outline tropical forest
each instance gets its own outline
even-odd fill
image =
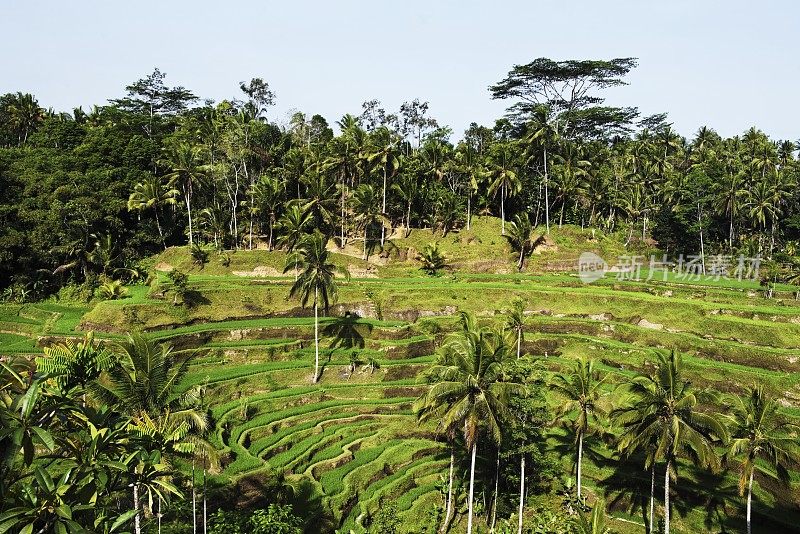
[[[771,138],[756,125],[726,138],[711,125],[678,134],[667,111],[653,115],[609,103],[608,94],[625,96],[638,59],[536,59],[511,66],[482,93],[507,109],[495,121],[456,131],[438,120],[435,105],[413,95],[396,109],[374,99],[338,118],[298,109],[285,121],[273,112],[278,96],[265,77],[230,83],[229,97],[214,102],[155,68],[90,108],[57,109],[26,91],[0,95],[0,534],[556,533],[569,534],[800,532],[800,165],[797,140]]]

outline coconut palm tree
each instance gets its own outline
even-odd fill
[[[712,412],[699,410],[703,406],[707,406],[717,400],[717,395],[707,390],[696,390],[691,383],[683,378],[683,362],[679,352],[673,351],[668,354],[659,353],[654,373],[636,377],[627,386],[636,399],[618,418],[625,430],[619,446],[623,451],[630,448],[648,451],[652,446],[654,458],[665,463],[664,502],[664,532],[668,534],[670,527],[670,480],[676,478],[676,460],[682,456],[690,458],[696,466],[713,467],[719,466],[719,459],[714,448],[715,441],[727,441],[727,431],[720,417]]]
[[[525,324],[524,301],[519,298],[512,300],[512,306],[504,311],[505,319],[505,326],[515,333],[516,341],[516,355],[519,359],[521,355],[521,345]]]
[[[544,187],[546,232],[549,236],[550,230],[550,225],[549,214],[550,210],[549,193],[548,150],[548,145],[553,145],[557,143],[558,139],[558,135],[557,130],[554,125],[550,107],[546,105],[539,105],[532,110],[531,119],[527,126],[527,133],[524,139],[528,146],[527,151],[528,161],[530,162],[535,156],[535,151],[539,148],[542,152]]]
[[[250,231],[250,249],[252,249],[253,221],[260,214],[265,213],[268,217],[269,234],[268,235],[268,250],[272,250],[273,246],[273,234],[276,222],[277,212],[283,201],[283,196],[285,192],[285,185],[284,181],[276,177],[268,176],[261,176],[252,186],[248,192],[250,198],[249,203],[249,209],[251,218]]]
[[[363,259],[368,260],[368,245],[369,231],[370,227],[381,224],[382,228],[385,228],[387,221],[380,208],[378,195],[374,187],[369,184],[361,184],[354,192],[352,201],[352,205],[358,227],[363,228]]]
[[[43,348],[45,356],[36,358],[36,367],[39,372],[54,377],[62,392],[70,391],[75,385],[79,385],[83,398],[83,404],[86,405],[86,392],[89,384],[99,377],[101,373],[112,366],[114,359],[113,354],[95,342],[93,332],[88,332],[83,340],[76,343],[68,339],[63,343]]]
[[[508,408],[510,396],[521,392],[523,387],[520,383],[504,381],[504,362],[512,351],[503,334],[479,327],[473,314],[462,311],[460,318],[462,330],[451,336],[441,349],[437,362],[426,375],[432,386],[419,402],[422,420],[435,419],[439,422],[439,428],[443,430],[462,428],[467,449],[471,455],[467,534],[472,532],[475,463],[480,432],[486,433],[495,443],[500,443],[503,424],[512,417]]]
[[[751,534],[751,514],[752,492],[755,472],[758,470],[766,474],[765,470],[758,467],[757,462],[764,464],[776,473],[781,483],[789,485],[789,468],[796,466],[800,460],[800,449],[798,445],[796,432],[800,427],[789,422],[778,412],[779,404],[765,392],[761,386],[749,389],[744,395],[734,397],[734,402],[732,414],[731,437],[730,448],[724,459],[730,462],[738,462],[740,496],[747,492],[746,511],[747,533]]]
[[[516,195],[521,190],[522,184],[516,173],[512,167],[510,143],[505,143],[497,144],[497,148],[489,158],[489,167],[487,171],[489,180],[488,194],[496,196],[500,192],[501,223],[501,235],[505,235],[505,200]]]
[[[143,181],[138,183],[134,187],[134,191],[130,194],[126,208],[130,211],[136,210],[140,212],[150,209],[153,210],[159,236],[166,251],[166,246],[159,215],[160,208],[165,205],[174,205],[177,203],[176,199],[180,192],[169,184],[163,182],[161,178],[151,175]]]
[[[163,439],[158,442],[168,450],[183,453],[193,450],[195,442],[187,437],[201,434],[208,429],[208,418],[200,409],[199,388],[182,389],[179,385],[187,373],[194,353],[175,354],[170,346],[159,344],[140,335],[128,335],[125,341],[119,343],[115,351],[119,359],[117,364],[106,371],[106,375],[91,385],[91,392],[101,401],[118,406],[122,412],[130,416],[143,436],[155,428]],[[136,533],[140,532],[141,484],[133,484]],[[147,465],[146,460],[138,463],[141,468]],[[137,477],[142,478],[142,473],[137,472]]]
[[[506,237],[510,244],[512,249],[519,252],[519,256],[517,262],[517,267],[520,272],[524,265],[525,257],[531,253],[540,243],[544,241],[544,237],[534,238],[534,229],[527,213],[519,213],[509,225],[509,231]]]
[[[603,379],[599,379],[592,360],[583,359],[575,362],[572,371],[568,374],[557,374],[551,384],[551,388],[565,397],[565,402],[560,406],[559,413],[561,417],[574,416],[573,420],[568,422],[572,430],[577,448],[576,474],[577,484],[577,497],[581,498],[582,467],[583,445],[584,438],[594,430],[592,420],[606,411],[601,390]]]
[[[188,229],[189,245],[193,245],[193,223],[191,202],[194,189],[201,185],[205,179],[207,169],[202,159],[202,148],[185,142],[179,142],[168,146],[162,164],[169,168],[170,172],[167,176],[170,186],[178,184],[182,188],[188,216]]]
[[[367,149],[367,161],[372,164],[378,164],[382,174],[383,181],[382,196],[381,213],[385,217],[387,213],[387,188],[388,180],[396,175],[400,166],[400,158],[396,144],[396,140],[392,138],[391,131],[385,127],[381,127],[372,134],[373,139],[372,144]],[[386,224],[381,227],[381,247],[384,247]]]
[[[312,383],[317,383],[320,377],[319,366],[319,325],[318,312],[320,303],[327,314],[330,303],[336,300],[337,292],[337,285],[335,279],[337,275],[349,280],[349,274],[347,270],[332,263],[330,253],[326,248],[327,238],[318,231],[305,237],[288,259],[284,272],[296,266],[302,271],[290,289],[290,297],[299,297],[302,307],[306,306],[313,297],[315,344],[315,368]]]

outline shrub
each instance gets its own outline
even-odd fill
[[[123,285],[121,281],[117,280],[110,280],[101,284],[98,291],[102,298],[108,300],[115,300],[123,298],[128,295],[128,290]]]
[[[254,511],[227,511],[219,510],[210,516],[208,532],[212,534],[301,534],[303,522],[299,517],[295,515],[291,506],[271,504],[268,508]]]

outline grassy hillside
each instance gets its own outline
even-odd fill
[[[364,348],[333,348],[331,335],[322,340],[324,370],[320,384],[309,383],[313,372],[313,317],[287,296],[294,277],[291,269],[283,275],[286,253],[260,250],[212,254],[204,267],[194,265],[186,249],[173,248],[152,259],[152,284],[130,287],[126,299],[79,304],[62,301],[0,307],[0,354],[37,354],[44,344],[91,329],[110,341],[129,331],[141,331],[180,350],[200,350],[183,388],[204,383],[215,427],[210,439],[221,455],[222,467],[213,477],[213,484],[235,483],[240,502],[258,499],[262,482],[280,474],[290,483],[310,479],[334,527],[358,532],[383,496],[395,501],[404,532],[419,532],[432,521],[432,512],[442,505],[450,451],[431,427],[417,425],[411,404],[424,390],[416,376],[432,362],[437,345],[453,327],[458,310],[471,310],[488,323],[515,298],[523,299],[527,316],[523,350],[541,361],[547,373],[559,372],[575,358],[591,356],[609,377],[604,386],[609,392],[626,377],[647,369],[646,362],[657,350],[680,348],[695,384],[734,394],[757,382],[779,398],[786,414],[800,418],[800,306],[788,287],[779,287],[773,299],[765,299],[756,282],[700,280],[619,281],[613,274],[588,286],[577,278],[574,267],[581,252],[592,251],[607,259],[632,252],[624,247],[625,236],[600,236],[572,227],[554,230],[546,245],[532,255],[522,272],[516,272],[514,255],[499,233],[499,220],[477,217],[472,230],[442,236],[415,229],[408,238],[395,236],[383,252],[376,251],[364,262],[358,245],[335,254],[336,262],[350,269],[352,280],[341,283],[338,302],[322,322],[323,328],[347,311],[357,312]],[[720,473],[711,490],[711,476],[681,464],[673,529],[683,532],[711,532],[742,528],[742,500],[736,495],[734,474]],[[629,466],[620,469],[607,442],[592,440],[584,467],[585,484],[591,495],[616,499],[619,478],[650,483],[648,474]],[[761,531],[792,531],[800,521],[798,479],[789,491],[767,483],[759,484],[755,497],[755,520]],[[171,297],[161,295],[168,271],[174,268],[190,273],[189,284],[196,296],[193,307],[174,305]],[[415,253],[436,240],[448,258],[451,267],[437,277],[423,275]],[[642,532],[641,517],[629,514],[625,496],[613,506],[611,527],[620,532]],[[573,460],[568,437],[559,429],[551,431],[549,447],[558,454],[566,480]],[[540,499],[542,507],[561,501],[559,495]],[[556,407],[562,400],[553,395],[548,401]],[[451,531],[464,528],[461,516]]]

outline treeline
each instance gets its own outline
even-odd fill
[[[668,253],[765,255],[789,262],[800,238],[800,205],[796,185],[799,170],[794,142],[773,140],[754,127],[740,136],[724,138],[704,126],[689,140],[676,133],[663,115],[640,118],[637,109],[606,106],[600,92],[619,85],[637,62],[627,57],[608,61],[553,61],[543,58],[513,68],[505,79],[490,87],[491,97],[513,102],[507,115],[490,127],[472,124],[455,143],[452,131],[432,118],[427,103],[415,100],[403,104],[397,114],[386,111],[378,101],[365,102],[359,115],[346,115],[333,125],[320,115],[295,114],[287,126],[268,119],[276,95],[259,77],[240,85],[240,96],[214,104],[181,87],[170,87],[159,70],[127,87],[125,96],[88,112],[59,113],[43,109],[31,94],[0,95],[0,283],[9,299],[41,298],[69,281],[92,281],[101,276],[135,277],[137,260],[169,245],[213,245],[219,248],[292,247],[300,235],[319,229],[342,245],[355,242],[367,254],[391,235],[400,235],[417,226],[444,233],[469,226],[472,214],[491,214],[516,223],[549,231],[554,226],[572,224],[623,233],[628,241],[653,239]]]

